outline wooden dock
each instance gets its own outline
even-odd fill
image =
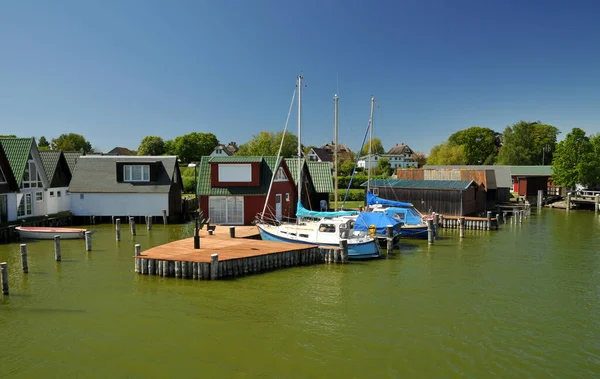
[[[136,244],[135,261],[135,271],[140,274],[201,280],[213,280],[228,277],[235,277],[288,267],[328,262],[335,255],[332,263],[343,262],[347,261],[347,250],[344,258],[338,248],[328,249],[322,249],[315,245],[276,242],[253,239],[258,233],[256,227],[235,227],[233,233],[227,226],[217,226],[211,234],[206,230],[200,230],[200,249],[194,249],[194,237],[172,242],[167,244],[155,247],[142,252],[140,246]]]

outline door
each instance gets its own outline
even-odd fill
[[[282,218],[282,194],[276,194],[276,216],[277,220],[281,220]]]

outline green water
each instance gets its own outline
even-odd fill
[[[520,225],[502,225],[500,232],[469,231],[461,242],[456,231],[446,229],[432,248],[421,241],[403,241],[402,253],[390,259],[335,266],[322,265],[289,269],[231,280],[213,282],[139,276],[133,272],[133,243],[141,243],[143,249],[191,234],[180,226],[155,225],[153,231],[139,230],[136,238],[123,231],[123,241],[115,243],[112,225],[96,226],[93,252],[85,253],[84,241],[62,241],[62,263],[55,263],[52,242],[28,242],[30,274],[24,276],[20,269],[19,244],[0,245],[0,261],[8,261],[11,294],[0,299],[0,377],[175,377],[321,377],[492,378],[600,377],[600,219],[593,212],[546,210]]]

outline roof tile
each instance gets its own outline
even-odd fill
[[[11,167],[14,176],[19,186],[22,185],[21,184],[30,153],[34,140],[33,138],[0,138],[0,142],[4,150]]]

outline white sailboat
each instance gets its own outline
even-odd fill
[[[301,204],[302,174],[301,127],[302,115],[302,76],[298,76],[298,154],[299,160],[297,176],[297,198],[298,198],[296,215],[297,219],[295,223],[266,222],[263,217],[256,224],[262,239],[281,242],[304,243],[309,244],[338,246],[341,239],[346,239],[348,243],[348,259],[360,259],[375,258],[380,256],[380,249],[376,240],[367,233],[354,231],[353,226],[353,220],[339,217],[357,214],[353,211],[331,212],[318,212],[305,209]]]

